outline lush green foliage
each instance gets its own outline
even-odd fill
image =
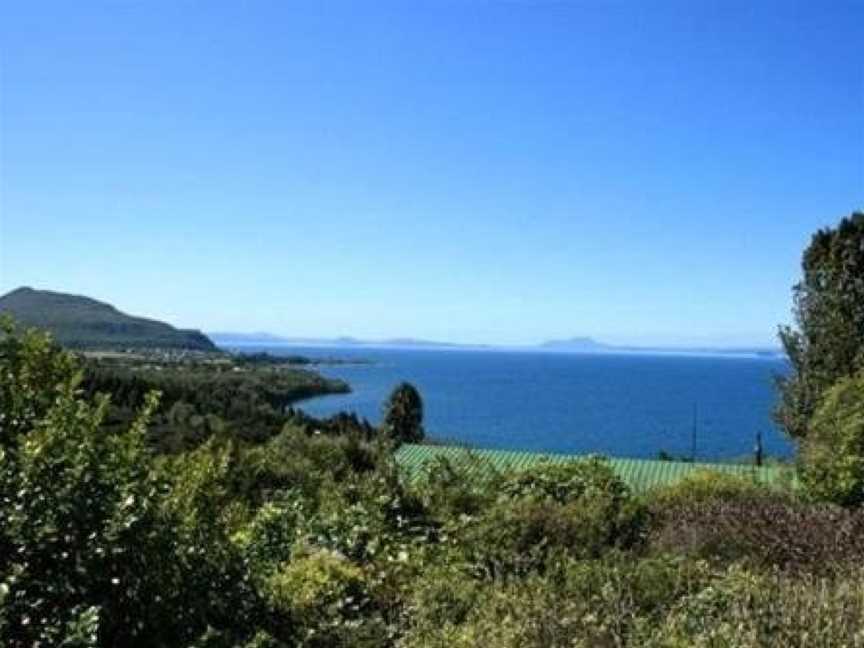
[[[864,371],[853,377],[841,380],[827,391],[813,418],[809,433],[803,443],[802,452],[803,478],[808,489],[814,497],[847,505],[859,505],[864,503]]]
[[[3,429],[9,436],[0,458],[0,528],[2,532],[0,559],[0,636],[4,645],[58,645],[69,636],[78,636],[79,645],[86,645],[97,636],[102,644],[146,645],[149,637],[164,643],[177,639],[176,624],[164,625],[166,618],[184,618],[183,577],[175,562],[164,560],[178,548],[172,526],[159,511],[162,487],[150,468],[149,454],[143,439],[146,418],[155,405],[155,396],[149,396],[137,421],[122,435],[105,434],[101,427],[107,405],[103,398],[91,403],[78,399],[71,359],[55,349],[45,337],[31,333],[19,338],[10,334],[1,342],[4,379],[33,386],[33,377],[22,373],[34,364],[55,369],[40,375],[48,381],[41,388],[54,397],[50,405],[38,413],[45,400],[36,396],[30,425]],[[2,411],[9,412],[5,384]],[[11,405],[20,406],[20,392]]]
[[[800,446],[799,461],[804,485],[812,498],[847,506],[864,504],[864,212],[858,212],[842,220],[837,227],[817,231],[803,255],[803,279],[794,289],[796,328],[785,327],[779,332],[792,367],[792,374],[779,380],[781,399],[777,412],[778,419]]]
[[[552,576],[526,578],[518,581],[478,584],[456,579],[453,573],[431,576],[418,587],[412,601],[412,622],[401,646],[431,648],[489,646],[516,648],[628,646],[663,648],[692,646],[797,647],[858,645],[862,639],[864,592],[859,568],[836,580],[810,576],[794,577],[774,572],[756,573],[734,565],[715,570],[704,563],[667,558],[634,560],[617,558],[567,563]]]
[[[19,334],[11,319],[3,317],[0,321],[0,366],[4,370],[0,380],[0,447],[11,447],[21,435],[30,431],[35,424],[45,416],[56,398],[63,390],[64,386],[77,381],[76,368],[73,358],[69,354],[60,353],[47,334],[31,331],[23,335]]]
[[[803,279],[794,288],[796,328],[783,327],[780,332],[781,340],[792,366],[792,375],[780,381],[781,399],[778,416],[788,433],[795,438],[805,438],[810,430],[811,420],[826,391],[840,379],[851,376],[864,368],[864,213],[854,213],[835,228],[821,230],[814,235],[802,261]]]
[[[393,439],[349,422],[331,424],[288,414],[277,432],[258,438],[208,432],[192,447],[158,455],[144,427],[157,410],[156,395],[141,388],[142,399],[128,423],[107,423],[108,399],[80,390],[79,366],[41,334],[9,331],[0,342],[0,387],[3,442],[0,459],[0,645],[21,648],[32,645],[193,647],[200,648],[503,646],[804,646],[859,645],[864,638],[863,513],[799,499],[796,492],[743,477],[697,472],[678,485],[639,496],[624,483],[612,463],[600,458],[566,462],[534,462],[519,470],[490,462],[478,453],[440,454],[422,468],[409,473],[395,460]],[[232,410],[216,410],[230,431]]]

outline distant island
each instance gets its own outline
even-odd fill
[[[160,321],[125,314],[109,304],[88,297],[23,287],[12,291],[0,297],[0,314],[11,315],[19,324],[48,330],[60,344],[73,349],[158,349],[209,352],[218,351],[217,347],[208,337],[198,330],[179,329]]]
[[[569,339],[559,340],[551,340],[541,343],[539,346],[544,349],[575,352],[596,352],[609,350],[613,348],[608,345],[598,342],[589,337],[574,337]]]

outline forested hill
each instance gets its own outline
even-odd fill
[[[108,349],[125,348],[148,349],[178,349],[202,351],[217,351],[215,344],[200,331],[178,329],[164,322],[127,315],[109,304],[87,297],[22,287],[0,297],[0,314],[9,314],[20,324],[47,329],[64,346],[80,349]]]

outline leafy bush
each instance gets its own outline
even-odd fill
[[[809,648],[813,646],[859,646],[864,639],[864,588],[860,568],[838,579],[792,577],[776,574],[761,575],[734,566],[708,587],[702,588],[681,599],[659,626],[644,630],[639,637],[634,637],[639,645],[651,647],[682,646],[731,646],[754,647],[768,646]]]
[[[650,495],[651,509],[662,513],[664,508],[703,504],[710,501],[722,500],[726,501],[756,497],[770,493],[782,498],[785,491],[761,484],[751,478],[710,470],[698,470],[688,474],[676,483],[654,489]]]
[[[634,502],[621,503],[612,498],[598,495],[565,504],[546,501],[522,500],[501,502],[476,519],[464,524],[453,536],[470,563],[474,565],[478,573],[490,578],[508,578],[536,572],[543,573],[563,557],[574,558],[596,558],[615,548],[631,548],[641,540],[644,519],[641,508]]]
[[[249,524],[235,534],[232,540],[241,549],[252,575],[256,577],[267,577],[280,565],[289,561],[296,544],[301,538],[304,516],[302,499],[284,498],[278,502],[268,502],[259,509]]]
[[[602,459],[594,458],[563,464],[543,464],[529,471],[512,472],[503,476],[497,501],[474,518],[464,516],[450,523],[446,529],[471,564],[484,576],[492,578],[505,578],[543,571],[562,557],[575,558],[597,557],[614,548],[632,548],[641,542],[647,520],[643,506],[631,496],[626,486]]]
[[[483,644],[504,648],[544,648],[548,646],[627,646],[657,648],[684,646],[801,647],[859,645],[864,637],[864,590],[860,567],[838,578],[802,577],[749,571],[738,566],[718,571],[701,562],[664,559],[637,560],[616,558],[566,563],[551,577],[531,577],[517,581],[476,583],[467,587],[460,579],[451,596],[442,577],[436,575],[417,590],[414,617],[400,645],[409,648],[467,648]]]
[[[44,417],[53,404],[56,397],[61,396],[67,387],[76,385],[80,378],[77,366],[71,354],[62,352],[49,335],[32,329],[21,331],[8,317],[0,316],[0,366],[3,372],[0,382],[0,449],[14,447],[20,435],[29,432],[36,423]]]
[[[104,401],[92,405],[78,400],[70,383],[45,415],[29,433],[20,437],[12,459],[0,462],[0,514],[5,542],[10,552],[3,561],[2,588],[5,593],[0,617],[0,637],[5,645],[57,644],[68,635],[97,634],[100,645],[168,645],[185,637],[186,609],[179,598],[178,586],[182,577],[175,564],[162,559],[177,549],[177,539],[169,522],[160,517],[160,485],[148,475],[149,458],[144,439],[144,426],[152,401],[132,430],[121,436],[106,435],[99,429],[106,405]]]
[[[374,471],[379,463],[388,457],[387,447],[366,441],[353,433],[338,437],[308,433],[302,428],[287,424],[279,434],[265,443],[247,448],[245,473],[238,477],[243,480],[245,491],[250,502],[261,504],[265,499],[286,491],[296,491],[304,498],[314,502],[318,501],[321,493],[332,488],[332,483],[347,481],[354,473],[366,473]]]
[[[316,513],[308,518],[305,532],[309,543],[336,551],[360,563],[366,563],[381,559],[393,560],[416,543],[426,541],[434,532],[434,527],[426,517],[422,503],[409,491],[405,489],[397,474],[389,473],[382,467],[380,471],[369,475],[358,475],[334,488],[324,497]]]
[[[151,394],[130,429],[115,433],[103,429],[108,399],[84,400],[77,389],[77,364],[71,356],[50,343],[47,337],[7,329],[0,356],[2,391],[13,395],[0,404],[5,420],[27,421],[3,431],[16,430],[0,453],[0,641],[11,647],[37,645],[173,646],[191,641],[210,625],[240,628],[236,614],[243,618],[243,580],[219,561],[225,555],[213,541],[220,536],[209,527],[213,519],[190,508],[180,509],[173,502],[184,499],[162,472],[157,470],[144,434],[147,418],[156,406],[156,394]],[[195,481],[194,476],[175,475],[179,481]],[[219,589],[227,579],[233,585],[225,591]]]
[[[250,582],[245,557],[232,541],[232,536],[246,525],[251,515],[241,479],[249,467],[244,454],[236,444],[219,442],[213,438],[195,450],[162,462],[158,471],[167,486],[161,509],[171,522],[180,543],[177,560],[185,569],[183,591],[196,616],[216,628],[228,628],[242,635],[253,630],[261,620],[257,609],[260,602]]]
[[[476,515],[492,505],[498,497],[502,475],[489,461],[469,452],[460,452],[456,456],[450,457],[439,456],[425,466],[415,486],[427,507],[437,515],[447,518],[463,515]]]
[[[638,561],[611,556],[602,560],[564,561],[549,574],[510,581],[467,582],[453,573],[433,574],[416,592],[412,608],[416,611],[402,645],[409,647],[466,647],[480,645],[527,648],[554,646],[589,646],[642,645],[631,638],[645,627],[656,627],[679,599],[709,584],[712,576],[704,564],[663,559]],[[452,583],[453,592],[448,591],[447,583]]]
[[[814,498],[848,506],[864,504],[864,373],[859,373],[854,377],[841,380],[827,391],[813,418],[807,438],[803,442],[801,460],[803,468],[803,480],[808,491]]]
[[[426,572],[423,579],[418,581],[412,589],[406,603],[405,613],[409,624],[420,634],[434,634],[449,626],[457,626],[465,622],[476,604],[477,600],[486,585],[475,579],[460,565],[453,563],[445,563]]]
[[[292,619],[294,645],[329,647],[366,644],[373,645],[372,641],[381,624],[369,612],[370,599],[362,571],[336,552],[316,550],[304,556],[297,556],[291,561],[283,564],[267,581],[265,587],[267,600],[274,609]]]
[[[624,482],[619,478],[606,460],[601,457],[594,456],[586,459],[561,463],[543,462],[525,471],[511,471],[501,486],[501,492],[509,498],[529,498],[539,500],[550,500],[562,505],[581,498],[589,498],[599,495],[618,501],[623,501],[629,497],[629,490]]]

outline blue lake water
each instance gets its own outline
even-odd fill
[[[312,357],[363,358],[372,364],[326,365],[318,369],[325,375],[345,379],[353,389],[351,394],[320,397],[302,402],[298,406],[316,417],[346,410],[378,423],[384,401],[395,385],[404,380],[415,384],[424,399],[426,431],[428,436],[457,440],[479,447],[585,453],[591,452],[634,457],[656,457],[659,450],[690,456],[696,409],[696,457],[702,459],[729,459],[752,455],[756,433],[761,430],[766,454],[789,457],[794,449],[770,419],[776,399],[773,376],[786,370],[785,361],[773,357],[666,354],[580,354],[529,352],[276,346],[243,347],[277,354],[300,354]]]

